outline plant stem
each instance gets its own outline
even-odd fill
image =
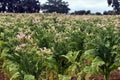
[[[108,69],[109,68],[106,68],[106,72],[104,76],[104,78],[105,80],[109,80],[110,78],[110,73]]]

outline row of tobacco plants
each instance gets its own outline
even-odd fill
[[[95,75],[99,75],[97,74],[103,75],[105,80],[110,80],[110,73],[113,71],[117,71],[119,66],[120,66],[120,35],[119,20],[120,20],[119,16],[112,16],[114,17],[106,16],[101,17],[93,16],[80,16],[82,17],[76,16],[65,15],[55,14],[0,14],[0,60],[3,61],[2,69],[7,76],[9,80],[71,80],[77,78],[76,80],[80,80],[84,79],[89,80],[90,76]]]

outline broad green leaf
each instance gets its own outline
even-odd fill
[[[28,74],[24,75],[24,80],[35,80],[35,77],[32,75],[26,75]]]
[[[98,68],[106,63],[99,57],[96,57],[93,61],[91,67],[93,72],[98,73],[100,68]]]
[[[71,80],[71,77],[70,76],[62,75],[59,74],[59,76],[58,74],[59,80]]]
[[[1,54],[0,59],[3,59],[9,56],[12,56],[8,54],[9,49],[7,48],[3,49],[3,50]]]
[[[95,49],[91,49],[84,52],[86,53],[83,54],[83,58],[88,59],[86,58],[95,57],[97,55],[95,51]]]
[[[84,72],[89,73],[93,73],[92,70],[91,66],[85,66],[84,71]]]
[[[4,41],[1,41],[0,39],[0,50],[3,49],[4,45]]]
[[[65,57],[69,62],[74,63],[75,63],[76,60],[78,56],[79,52],[71,52],[73,51],[69,52],[65,55],[62,55],[62,57]]]
[[[19,79],[17,78],[20,77],[20,74],[21,73],[18,72],[14,73],[10,79],[11,80]]]
[[[69,75],[73,76],[74,75],[76,70],[77,70],[77,65],[73,64],[71,65],[67,68],[67,69],[65,73],[67,73]]]

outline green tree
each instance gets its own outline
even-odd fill
[[[70,9],[70,8],[67,7],[69,6],[68,2],[67,2],[60,0],[48,0],[48,2],[46,2],[46,3],[42,5],[42,10],[45,12],[50,13],[54,12],[61,13],[68,13]]]
[[[39,0],[10,0],[12,1],[6,0],[0,0],[0,6],[1,4],[0,11],[1,12],[11,12],[22,13],[26,13],[24,12],[28,13],[39,12],[40,10],[40,4]]]
[[[40,4],[38,0],[23,0],[23,3],[22,0],[20,6],[23,8],[24,12],[28,13],[39,12],[40,8]]]
[[[109,6],[112,6],[117,14],[120,14],[120,4],[119,0],[107,0]]]

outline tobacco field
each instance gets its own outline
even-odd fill
[[[93,15],[83,16],[72,15],[58,14],[52,13],[54,14],[0,14],[0,61],[2,62],[1,66],[2,70],[7,77],[8,80],[120,80],[120,45],[120,16],[97,16]],[[119,76],[114,76],[114,74],[118,75]]]

